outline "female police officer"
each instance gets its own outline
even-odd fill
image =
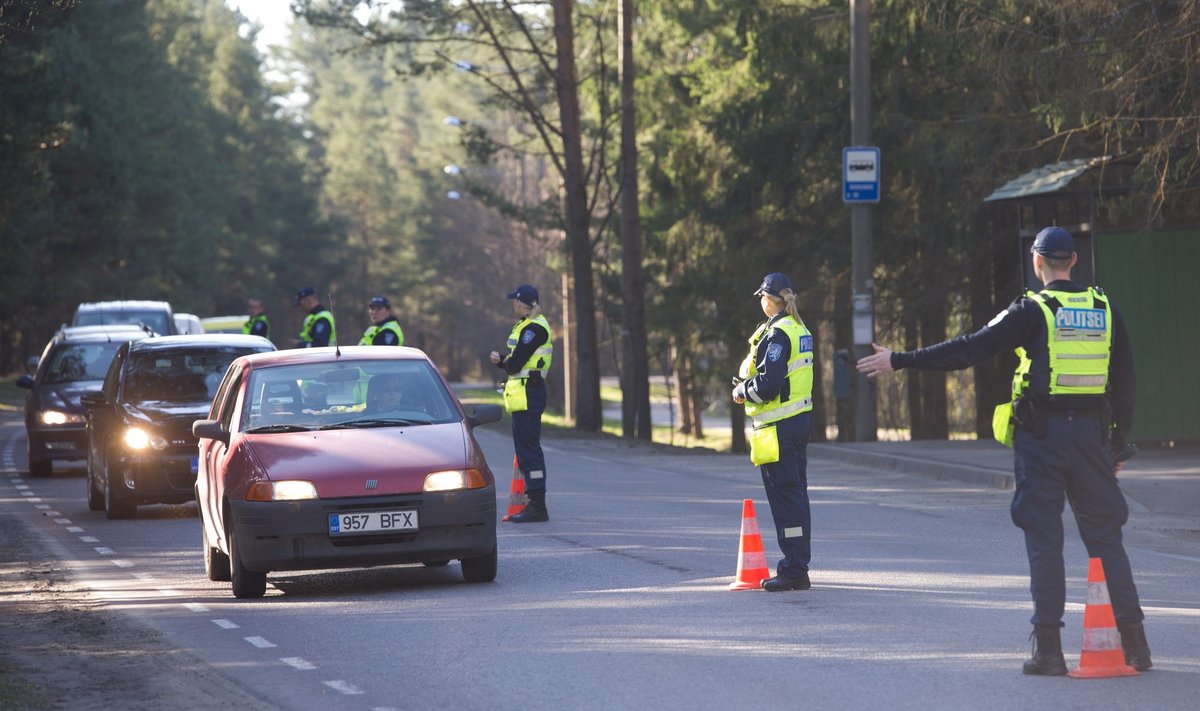
[[[750,444],[752,461],[759,465],[783,558],[777,567],[775,577],[762,581],[762,588],[770,592],[809,589],[810,535],[810,509],[806,479],[807,445],[810,436],[813,380],[813,337],[798,315],[794,286],[789,278],[780,272],[767,275],[754,295],[760,297],[760,305],[768,320],[759,326],[750,339],[750,350],[739,371],[739,382],[731,394],[736,403],[744,404],[747,414],[755,422]]]
[[[522,284],[506,297],[512,301],[518,320],[507,339],[508,353],[502,357],[496,350],[490,353],[491,362],[505,370],[508,376],[504,391],[504,407],[511,414],[514,443],[518,466],[523,476],[529,501],[524,510],[507,519],[516,523],[549,521],[545,500],[546,488],[544,455],[540,443],[541,417],[547,402],[545,379],[552,357],[552,333],[546,318],[539,310],[537,289],[527,284]]]

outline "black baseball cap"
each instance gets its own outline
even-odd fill
[[[796,291],[789,277],[782,273],[775,272],[765,276],[759,288],[754,292],[753,296],[760,296],[764,294],[769,294],[773,296],[779,296],[782,290],[787,289]]]
[[[390,304],[387,298],[380,296],[375,296],[370,299],[368,306],[371,307],[377,307],[390,308]]]
[[[534,306],[538,304],[539,296],[537,289],[530,285],[526,284],[521,284],[512,292],[507,295],[507,299],[516,299],[529,306]]]
[[[1068,231],[1060,227],[1052,226],[1041,230],[1036,237],[1031,251],[1055,259],[1068,259],[1075,253],[1075,244],[1072,236]]]
[[[311,287],[303,287],[297,291],[294,303],[298,304],[303,299],[307,297],[315,294],[315,290]]]

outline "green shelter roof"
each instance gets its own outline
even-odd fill
[[[1024,174],[1006,183],[984,199],[984,202],[1002,201],[1058,192],[1084,173],[1111,160],[1111,155],[1087,159],[1077,159],[1050,164]]]

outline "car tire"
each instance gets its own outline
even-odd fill
[[[228,535],[230,554],[229,553],[232,591],[235,597],[242,599],[260,598],[264,596],[266,585],[266,572],[252,571],[245,568],[239,553],[239,543],[235,525],[230,521]]]
[[[52,460],[39,461],[32,459],[28,459],[29,473],[31,478],[47,478],[53,476],[53,464]]]
[[[136,504],[121,497],[119,491],[120,487],[113,486],[111,482],[111,473],[106,459],[103,466],[105,474],[104,490],[104,507],[107,519],[127,519],[136,518],[137,510]]]
[[[493,582],[497,574],[498,562],[497,550],[495,547],[487,554],[477,557],[461,559],[462,574],[465,581],[473,583]]]
[[[231,582],[231,565],[229,556],[218,549],[209,544],[203,521],[203,514],[201,514],[201,531],[205,571],[208,580],[216,582]]]
[[[87,490],[87,503],[89,511],[101,511],[105,510],[105,500],[102,492],[97,490],[89,466],[89,470],[85,478],[85,483]]]

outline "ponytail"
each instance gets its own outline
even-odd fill
[[[797,323],[804,323],[800,317],[797,304],[797,295],[793,290],[785,288],[780,291],[780,300],[784,302],[786,311]]]

